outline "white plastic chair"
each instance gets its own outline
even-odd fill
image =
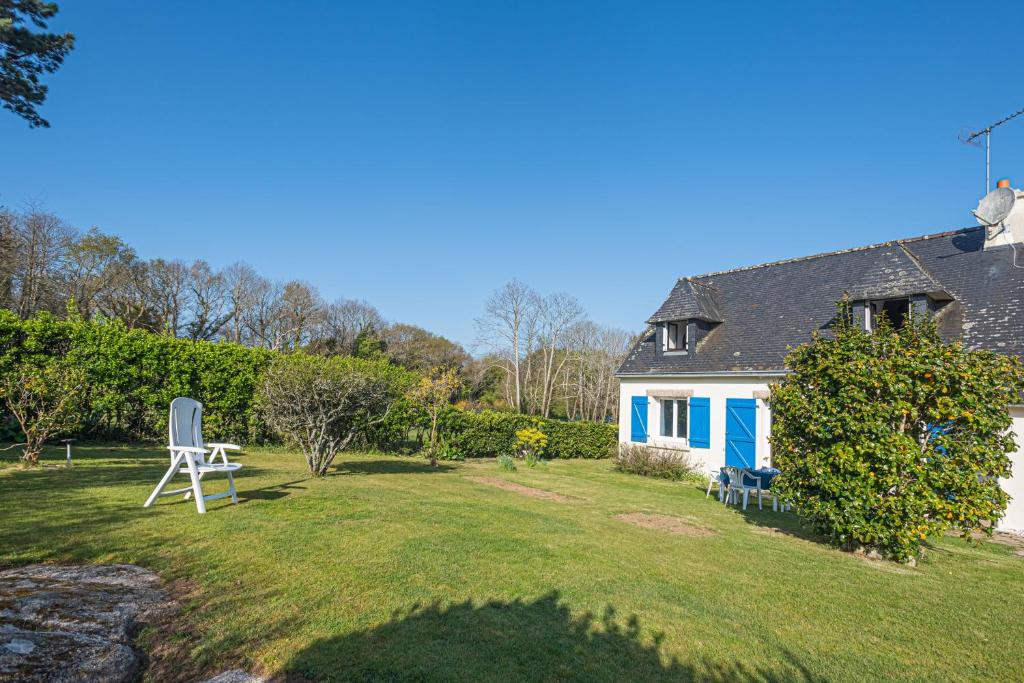
[[[737,501],[737,494],[742,494],[743,502],[743,510],[747,510],[749,495],[751,491],[756,492],[759,509],[763,509],[761,482],[760,478],[752,474],[746,468],[730,467],[725,467],[724,472],[729,479],[726,495],[726,504]]]
[[[194,495],[198,513],[206,513],[206,502],[230,496],[233,503],[239,503],[232,473],[241,469],[241,464],[228,462],[226,449],[241,450],[238,445],[227,443],[205,443],[201,432],[202,404],[190,398],[178,397],[171,401],[169,415],[169,447],[171,463],[169,468],[144,505],[149,508],[159,496],[183,494],[186,500]],[[204,496],[201,486],[203,476],[211,473],[223,473],[227,475],[229,487],[227,492]],[[191,480],[191,486],[169,491],[162,491],[175,474],[188,474]],[[205,458],[210,453],[210,460]],[[219,456],[221,462],[216,462]]]
[[[706,498],[708,498],[715,483],[718,482],[718,497],[720,502],[723,501],[724,493],[725,488],[723,484],[721,468],[717,466],[708,466],[707,474],[709,481],[706,494]]]

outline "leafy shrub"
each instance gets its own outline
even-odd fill
[[[379,423],[369,426],[364,434],[358,437],[353,446],[396,452],[416,452],[423,447],[422,441],[417,441],[414,433],[424,426],[427,416],[423,410],[407,397],[400,397],[393,404],[386,418]]]
[[[1008,499],[997,480],[1010,475],[1009,453],[1016,449],[1007,405],[1017,402],[1024,387],[1024,372],[1018,359],[942,343],[932,319],[913,319],[898,332],[883,319],[874,332],[868,333],[853,324],[847,308],[841,304],[832,339],[817,335],[810,344],[795,349],[785,360],[791,372],[772,390],[773,426],[771,438],[773,455],[782,472],[771,487],[836,544],[849,549],[869,549],[903,562],[920,554],[921,542],[954,526],[967,535],[978,528],[990,532],[1005,510]]]
[[[497,462],[500,470],[508,472],[515,472],[517,469],[514,459],[510,454],[502,454],[497,457]]]
[[[635,443],[620,444],[614,463],[614,469],[618,471],[651,477],[678,481],[697,478],[700,476],[698,467],[688,459],[683,452],[670,452]]]
[[[30,465],[36,465],[46,441],[57,435],[68,432],[77,426],[81,415],[80,405],[85,389],[85,375],[82,370],[61,357],[50,357],[43,359],[25,360],[0,378],[0,395],[18,423],[24,435],[23,460]]]
[[[438,423],[442,412],[449,407],[452,398],[460,388],[462,384],[461,380],[454,368],[447,368],[439,367],[432,370],[428,375],[421,377],[417,383],[409,390],[408,397],[414,404],[418,406],[427,417],[429,424],[429,444],[428,453],[431,461],[431,465],[436,466],[437,462],[436,454],[438,441]]]
[[[539,418],[516,413],[484,410],[478,413],[451,407],[441,414],[438,427],[441,438],[456,447],[468,457],[493,457],[501,453],[517,452],[517,432],[534,427],[547,437],[545,455],[552,458],[604,458],[613,455],[617,439],[617,426],[603,423],[580,421],[571,422]]]
[[[531,456],[536,459],[542,456],[548,444],[548,437],[535,426],[516,431],[516,446],[517,450],[523,457],[527,457]]]
[[[265,374],[260,386],[260,399],[268,424],[289,442],[302,449],[310,472],[315,476],[324,476],[338,451],[344,449],[369,427],[384,420],[393,404],[409,386],[409,373],[383,360],[367,360],[351,357],[326,357],[301,354],[292,354],[278,357]]]
[[[452,461],[461,461],[465,460],[465,455],[449,444],[444,443],[440,443],[436,448],[434,456],[437,460]]]

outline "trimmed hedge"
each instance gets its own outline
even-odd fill
[[[166,440],[168,404],[177,396],[191,396],[204,404],[204,431],[207,437],[255,444],[272,438],[256,404],[257,387],[276,352],[224,342],[197,342],[130,328],[117,320],[61,320],[44,313],[23,321],[11,311],[0,310],[0,375],[11,371],[20,361],[35,355],[66,356],[87,374],[83,437],[140,440]],[[569,422],[498,411],[473,412],[451,407],[440,416],[439,437],[448,448],[465,457],[491,457],[515,452],[516,432],[534,426],[548,436],[547,458],[602,458],[612,456],[617,442],[617,426],[585,421]],[[357,446],[392,448],[406,440],[418,428],[422,429],[425,414],[409,400],[401,399],[393,406],[387,420],[369,429]]]
[[[613,455],[617,444],[618,432],[616,425],[584,421],[563,421],[541,418],[515,413],[485,410],[478,413],[452,408],[443,413],[439,422],[439,432],[442,442],[467,457],[492,457],[503,454],[512,454],[515,449],[517,431],[530,427],[535,427],[548,436],[548,445],[545,453],[548,458],[604,458]]]
[[[10,311],[0,311],[0,373],[9,372],[21,359],[35,355],[65,356],[85,372],[87,378],[86,413],[82,418],[86,435],[93,437],[139,439],[166,439],[168,405],[175,396],[191,396],[204,404],[204,429],[206,436],[224,440],[238,440],[249,443],[264,441],[268,436],[254,403],[255,392],[259,379],[273,357],[273,352],[229,343],[196,342],[129,328],[119,321],[59,320],[45,313],[23,321]]]

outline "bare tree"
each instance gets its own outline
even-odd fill
[[[541,359],[540,382],[541,393],[539,406],[541,414],[546,418],[550,415],[556,384],[571,356],[564,348],[569,333],[584,317],[583,309],[575,298],[563,293],[559,293],[540,299],[538,309],[538,340]]]
[[[229,306],[229,292],[222,274],[213,270],[208,263],[202,260],[196,260],[189,269],[189,319],[185,327],[188,336],[194,340],[210,340],[215,338],[227,322],[231,319],[233,312]]]
[[[131,328],[139,327],[151,330],[159,330],[158,325],[155,321],[152,313],[148,279],[149,263],[137,260],[118,270],[118,277],[112,279],[95,300],[96,311],[105,317],[119,319]]]
[[[14,310],[16,306],[14,295],[14,283],[18,266],[18,256],[17,251],[19,240],[17,232],[18,228],[19,216],[14,212],[0,206],[0,306]]]
[[[518,412],[523,410],[524,379],[529,379],[530,372],[524,372],[524,361],[529,362],[536,330],[539,296],[534,290],[514,279],[492,294],[486,304],[484,316],[475,321],[479,344],[489,349],[502,361],[509,378],[510,403]]]
[[[618,382],[615,373],[631,347],[635,337],[624,330],[601,326],[589,321],[583,321],[572,328],[569,337],[568,349],[570,358],[570,367],[563,376],[562,389],[567,415],[570,419],[586,419],[599,421],[617,417]]]
[[[16,266],[13,279],[13,297],[17,312],[22,317],[27,317],[40,310],[60,311],[62,302],[57,295],[57,273],[61,266],[64,254],[64,248],[75,232],[56,215],[31,206],[27,211],[21,214],[15,224],[12,236]]]
[[[232,315],[226,335],[229,340],[238,343],[244,343],[247,339],[247,322],[252,317],[253,309],[259,305],[260,293],[264,286],[265,279],[257,273],[253,267],[246,263],[238,262],[226,268],[223,273],[228,293]]]
[[[281,285],[274,283],[261,275],[249,283],[246,304],[243,308],[236,310],[236,314],[241,316],[243,337],[248,344],[268,348],[275,348],[275,324],[282,289]]]
[[[188,266],[180,260],[166,261],[162,259],[156,259],[148,262],[146,269],[146,294],[149,308],[152,314],[154,331],[176,336],[181,332],[184,322],[184,317],[188,299],[190,271]]]
[[[299,281],[290,281],[284,285],[279,301],[276,319],[278,344],[274,348],[285,350],[296,350],[310,342],[312,332],[322,323],[324,311],[323,301],[316,289],[307,283]]]
[[[384,318],[376,308],[363,300],[343,299],[337,300],[326,307],[321,327],[317,332],[317,345],[323,352],[345,355],[352,354],[357,336],[368,331],[382,331],[386,325]]]

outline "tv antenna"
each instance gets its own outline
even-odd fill
[[[977,139],[984,135],[984,146],[986,154],[985,169],[986,167],[985,180],[985,194],[987,195],[990,190],[990,151],[991,133],[993,129],[1023,114],[1024,114],[1024,109],[1021,109],[986,127],[975,131],[971,131],[967,129],[961,132],[959,139],[966,144],[979,148],[983,145]]]

